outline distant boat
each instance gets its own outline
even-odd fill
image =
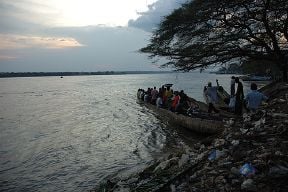
[[[239,78],[243,80],[241,81],[271,81],[272,79],[272,77],[271,76],[267,76],[263,75],[265,76],[257,75],[246,75],[244,76],[240,76]]]

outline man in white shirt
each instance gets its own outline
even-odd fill
[[[207,97],[209,107],[208,105],[208,113],[211,113],[213,110],[215,113],[219,113],[219,110],[215,108],[214,103],[215,105],[218,101],[217,90],[218,87],[214,86],[213,87],[211,82],[208,82],[208,85],[206,90],[205,93]]]
[[[269,98],[262,93],[257,90],[257,85],[255,83],[251,83],[251,91],[246,95],[245,102],[246,100],[248,110],[253,111],[251,112],[255,112],[259,107],[262,101],[265,101]]]

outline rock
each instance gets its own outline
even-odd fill
[[[230,170],[233,175],[238,175],[236,176],[240,175],[239,171],[240,170],[235,167],[232,167],[231,170]]]
[[[194,147],[195,150],[199,150],[201,145],[200,143],[195,143],[193,147]]]
[[[283,153],[280,151],[276,151],[275,154],[277,156],[283,156]]]
[[[170,186],[171,192],[176,192],[176,188],[175,185],[171,184]]]
[[[198,155],[197,156],[195,159],[197,161],[199,161],[203,159],[206,154],[204,151],[203,153],[202,153]]]
[[[216,139],[214,143],[215,148],[216,147],[220,147],[224,145],[225,144],[225,140],[223,139]]]
[[[284,113],[272,113],[271,116],[274,117],[287,118],[288,118],[288,114]]]
[[[267,156],[271,156],[271,153],[269,152],[265,152],[267,153],[263,153],[255,156],[259,159],[263,159],[269,157]]]
[[[190,176],[189,181],[192,181],[197,178],[197,174],[195,172],[194,174]]]
[[[227,160],[220,162],[218,162],[218,166],[221,167],[231,167],[229,166],[233,163],[230,161],[225,161]]]
[[[245,113],[243,115],[243,121],[245,122],[249,122],[251,120],[251,116],[249,114]]]
[[[223,149],[222,151],[213,149],[209,155],[208,158],[210,161],[216,160],[225,155],[225,151]]]
[[[205,149],[205,145],[203,144],[201,144],[199,151],[204,151]]]
[[[132,177],[134,178],[131,178],[125,182],[128,184],[136,183],[138,180],[138,178],[136,177]]]
[[[235,161],[241,161],[245,156],[246,158],[246,152],[241,150],[241,148],[237,147],[235,148],[233,148],[232,156]]]
[[[115,192],[129,192],[130,190],[130,188],[121,187],[121,188],[115,190]]]
[[[182,154],[182,155],[179,161],[178,162],[178,166],[181,167],[186,164],[187,164],[187,163],[189,160],[189,155],[187,154]]]
[[[218,175],[218,172],[215,170],[210,171],[208,174],[211,175]]]
[[[240,183],[241,182],[237,179],[232,179],[231,182],[232,185],[235,185]]]
[[[227,124],[230,126],[231,126],[235,123],[235,119],[234,118],[230,118],[228,122],[227,120]]]
[[[180,184],[179,186],[177,186],[176,190],[177,192],[180,191],[185,191],[185,187],[187,187],[187,184],[185,183]]]
[[[260,120],[254,122],[254,125],[255,127],[259,127],[265,124],[266,119],[265,118],[261,118]]]
[[[284,99],[280,99],[282,98],[278,99],[277,98],[276,102],[282,104],[282,103],[286,103],[286,100]]]
[[[246,134],[249,130],[250,129],[240,128],[240,130],[242,134]]]
[[[218,184],[222,184],[226,183],[226,180],[224,176],[222,175],[219,176],[214,179],[215,184],[217,185]]]
[[[177,159],[179,158],[175,157],[173,158],[172,158],[166,161],[162,162],[155,168],[153,172],[154,172],[154,173],[159,171],[162,170],[163,170],[169,167],[173,164],[177,162],[179,160]]]
[[[252,179],[248,179],[244,181],[241,185],[241,190],[253,191],[257,191],[257,189],[256,185],[255,185],[253,180]]]
[[[240,141],[238,140],[234,140],[230,143],[234,146],[235,146],[239,145]]]
[[[271,167],[269,171],[269,175],[275,177],[280,177],[284,175],[287,175],[288,173],[288,167],[280,165],[276,165],[272,167]]]

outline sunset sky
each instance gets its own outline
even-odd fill
[[[138,53],[137,50],[146,45],[151,35],[151,31],[157,27],[163,16],[169,14],[187,0],[184,0],[92,0],[0,0],[0,72],[35,72],[46,71],[55,72],[62,71],[66,72],[77,71],[103,71],[112,70],[116,71],[139,70],[159,70],[157,64],[152,64],[146,55]]]

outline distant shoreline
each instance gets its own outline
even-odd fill
[[[172,73],[172,71],[100,71],[98,72],[0,72],[0,78],[20,77],[37,77],[54,76],[58,76],[62,77],[67,76],[79,76],[98,75],[117,75],[136,74],[157,74],[168,73]]]

